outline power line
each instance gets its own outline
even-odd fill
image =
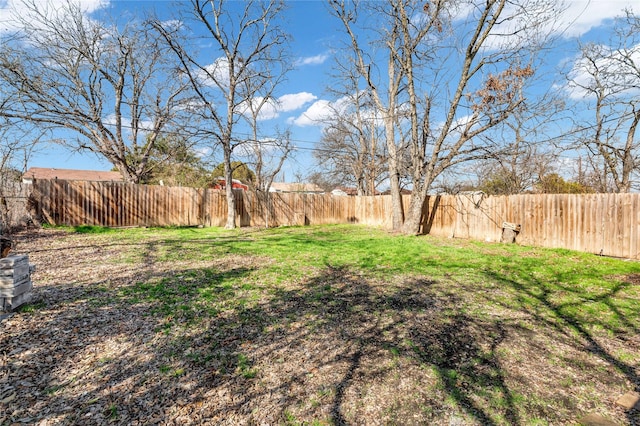
[[[294,150],[299,151],[346,154],[351,154],[349,150],[323,148],[316,146],[321,140],[310,140],[295,138],[287,138],[289,142],[294,143]],[[258,135],[258,140],[254,140],[252,134],[243,132],[235,132],[234,140],[239,143],[255,142],[261,144],[269,144],[278,145],[274,141],[283,139],[283,134],[269,135],[262,134]],[[601,124],[595,124],[574,128],[558,135],[544,139],[535,140],[527,143],[530,145],[542,145],[549,144],[586,131],[594,129]],[[171,135],[183,137],[188,137],[195,134],[201,137],[208,135],[214,135],[215,133],[211,131],[198,131],[191,133],[185,131],[171,130],[164,130],[160,132],[165,135]],[[608,124],[612,122],[623,120],[630,118],[635,114],[632,112],[628,112],[617,117],[612,117],[603,121],[602,124]],[[140,128],[135,128],[129,125],[121,124],[122,128],[130,130],[136,130],[144,132],[150,131],[150,129]],[[112,128],[116,127],[116,123],[102,123],[103,126]],[[557,156],[561,158],[574,158],[572,157],[559,154]],[[56,140],[49,140],[43,142],[56,143],[61,143]],[[245,136],[241,139],[237,136]]]

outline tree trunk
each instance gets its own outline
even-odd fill
[[[124,181],[128,183],[138,184],[140,179],[139,180],[139,176],[132,174],[125,164],[115,162],[113,163],[117,165],[116,166],[115,168],[119,171],[122,176]]]
[[[227,221],[224,229],[236,229],[235,212],[235,195],[232,187],[232,183],[227,179],[226,193],[228,206],[227,213]]]
[[[634,114],[632,122],[627,133],[626,144],[623,152],[622,165],[622,179],[620,192],[627,193],[631,191],[631,175],[635,166],[635,160],[633,156],[633,149],[636,131],[637,127],[640,123],[640,111],[634,111]]]
[[[387,145],[389,152],[389,156],[388,165],[389,169],[390,189],[392,201],[392,229],[395,231],[400,231],[403,225],[404,219],[404,212],[400,184],[400,170],[398,158],[397,148],[395,144],[395,136],[393,119],[388,117],[385,121],[385,129]]]
[[[423,207],[427,198],[427,194],[433,182],[433,172],[431,168],[425,172],[421,172],[422,175],[425,175],[424,180],[418,180],[414,179],[414,186],[407,214],[402,230],[403,233],[409,235],[417,235],[421,233],[421,228],[423,216]]]
[[[235,195],[233,189],[233,180],[232,176],[233,170],[231,164],[231,153],[228,149],[224,149],[224,156],[225,184],[226,191],[227,205],[228,206],[227,213],[227,221],[224,229],[236,229],[236,210]]]
[[[420,230],[422,222],[422,215],[424,203],[426,199],[426,191],[423,189],[427,187],[423,185],[423,188],[413,192],[404,224],[402,228],[402,233],[409,235],[415,235],[420,234]]]

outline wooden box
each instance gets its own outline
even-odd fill
[[[15,255],[0,259],[0,309],[7,311],[11,311],[31,300],[31,291],[33,287],[30,277],[31,272],[36,268],[29,264],[29,260],[27,255]]]

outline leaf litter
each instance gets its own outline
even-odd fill
[[[402,275],[390,281],[367,276],[347,268],[326,267],[275,285],[260,282],[259,272],[271,259],[231,254],[207,260],[163,260],[152,255],[135,262],[123,261],[123,255],[134,255],[164,242],[152,236],[133,244],[115,243],[107,236],[78,234],[57,230],[37,230],[21,236],[21,251],[30,253],[30,261],[37,265],[33,304],[0,322],[0,424],[52,425],[71,424],[174,425],[315,424],[529,424],[540,419],[553,424],[575,424],[582,413],[597,412],[622,424],[638,424],[637,412],[626,413],[614,404],[615,398],[629,389],[629,377],[639,377],[639,340],[598,337],[597,350],[626,355],[627,362],[614,362],[590,349],[583,336],[553,326],[526,312],[492,310],[484,315],[469,315],[466,291],[452,292],[453,281],[437,282],[425,277]],[[243,289],[243,281],[251,281],[253,288]]]

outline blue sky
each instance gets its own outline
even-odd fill
[[[296,173],[305,175],[313,165],[312,148],[321,136],[321,128],[316,119],[326,111],[326,107],[334,100],[326,89],[330,83],[329,74],[334,63],[334,55],[342,40],[341,28],[336,20],[329,15],[326,4],[322,1],[288,1],[287,20],[287,30],[292,35],[291,54],[294,68],[276,94],[284,106],[275,117],[262,122],[262,133],[267,136],[277,128],[290,127],[294,144],[299,148],[285,167],[286,180],[291,181]],[[600,0],[568,2],[568,9],[564,16],[558,17],[558,27],[565,28],[563,36],[555,49],[547,53],[546,68],[538,71],[551,81],[560,66],[574,60],[577,50],[577,40],[602,41],[607,33],[607,27],[614,16],[621,14],[624,7],[632,7],[637,1],[615,0]],[[83,0],[83,4],[94,19],[106,16],[142,16],[143,12],[154,10],[163,19],[171,19],[172,2],[166,1]],[[59,146],[49,145],[31,157],[27,166],[84,169],[109,170],[112,166],[105,160],[101,160],[92,154],[73,153]],[[0,0],[0,28],[7,23],[9,9],[18,7],[19,0]]]

